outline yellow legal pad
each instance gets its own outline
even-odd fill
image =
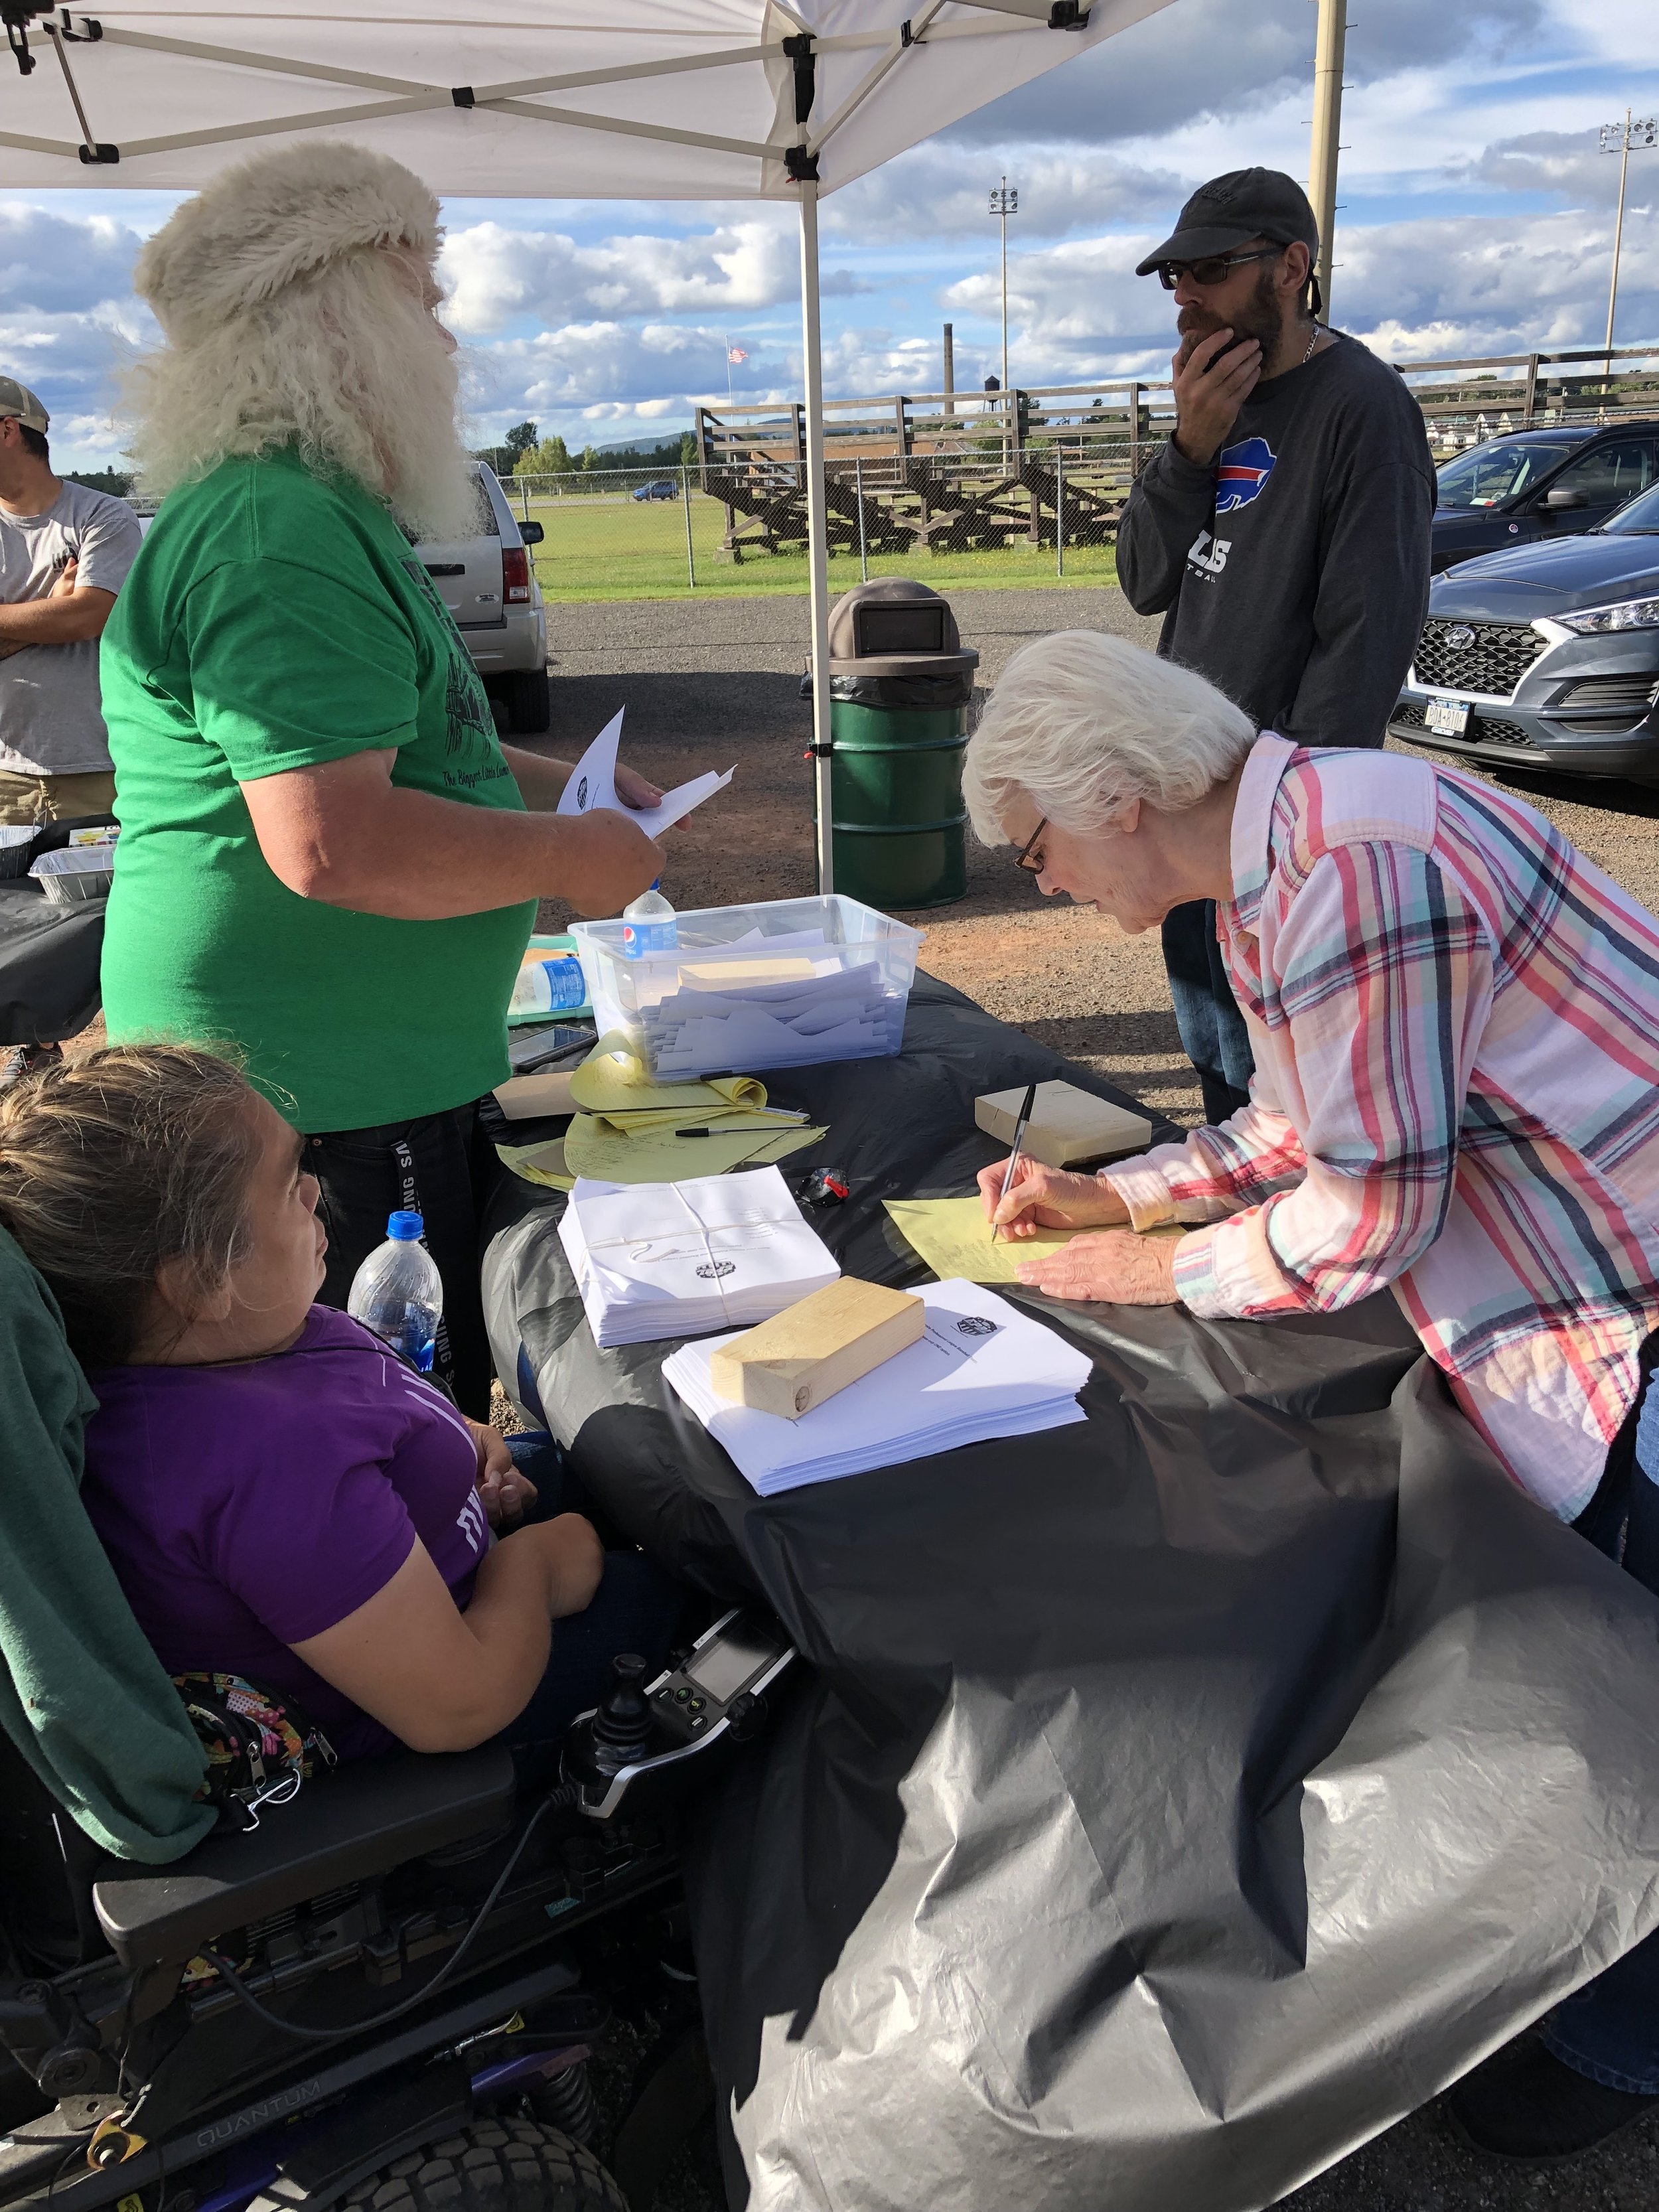
[[[884,1201],[887,1212],[921,1259],[941,1281],[959,1279],[982,1283],[1016,1283],[1019,1264],[1066,1245],[1073,1236],[1097,1231],[1041,1229],[1032,1237],[1011,1241],[1000,1237],[994,1243],[980,1197],[976,1195],[950,1199]],[[1151,1235],[1184,1234],[1183,1230],[1159,1230]]]

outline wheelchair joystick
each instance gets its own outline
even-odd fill
[[[652,1733],[652,1715],[642,1689],[647,1662],[637,1654],[617,1654],[611,1661],[612,1683],[594,1716],[592,1725],[592,1754],[594,1765],[601,1773],[612,1776],[637,1759]]]

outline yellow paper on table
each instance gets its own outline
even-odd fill
[[[554,1139],[539,1145],[524,1147],[496,1144],[497,1156],[511,1172],[532,1183],[567,1193],[573,1189],[574,1178],[568,1171],[565,1159],[562,1139]]]
[[[676,1138],[671,1127],[633,1133],[617,1129],[609,1120],[580,1114],[574,1119],[563,1140],[567,1168],[579,1176],[623,1184],[670,1182],[723,1173],[744,1164],[769,1164],[823,1137],[827,1131],[792,1126],[781,1133],[768,1123],[728,1131],[716,1124],[703,1138]]]
[[[763,1108],[767,1102],[766,1088],[756,1077],[733,1076],[669,1084],[658,1084],[623,1031],[611,1031],[599,1040],[592,1054],[570,1074],[571,1095],[579,1107],[596,1114],[660,1114],[665,1127],[675,1114],[690,1121],[686,1109]]]
[[[1034,1236],[1011,1241],[1000,1236],[994,1243],[980,1197],[976,1195],[948,1199],[884,1201],[886,1212],[927,1266],[942,1280],[959,1279],[984,1283],[1017,1282],[1020,1264],[1064,1247],[1074,1236],[1091,1231],[1040,1228]],[[1149,1231],[1151,1235],[1184,1234],[1185,1231]]]

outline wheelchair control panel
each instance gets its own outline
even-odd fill
[[[631,1813],[672,1784],[693,1779],[687,1768],[718,1743],[730,1747],[758,1732],[765,1719],[764,1696],[797,1655],[776,1624],[744,1607],[731,1609],[704,1632],[683,1659],[647,1684],[643,1662],[628,1654],[613,1660],[613,1686],[600,1706],[575,1722],[565,1753],[565,1775],[578,1785],[580,1809],[593,1819],[609,1820],[627,1803]]]

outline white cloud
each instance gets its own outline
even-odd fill
[[[988,211],[988,191],[1000,174],[998,164],[979,149],[944,139],[924,143],[837,193],[824,204],[825,234],[856,242],[923,248],[939,238],[993,237],[997,225]],[[1019,192],[1018,213],[1012,220],[1016,237],[1057,237],[1127,219],[1145,219],[1181,202],[1191,184],[1170,170],[1152,170],[1090,147],[1025,148],[1012,149],[1010,179]]]
[[[696,235],[618,235],[586,246],[562,232],[513,230],[492,222],[459,230],[446,243],[441,271],[450,290],[447,316],[459,331],[489,335],[528,316],[548,321],[586,314],[608,318],[667,313],[737,313],[769,307],[799,296],[799,247],[787,216],[767,214]],[[848,271],[827,271],[823,289],[833,296],[860,289],[859,280]]]

